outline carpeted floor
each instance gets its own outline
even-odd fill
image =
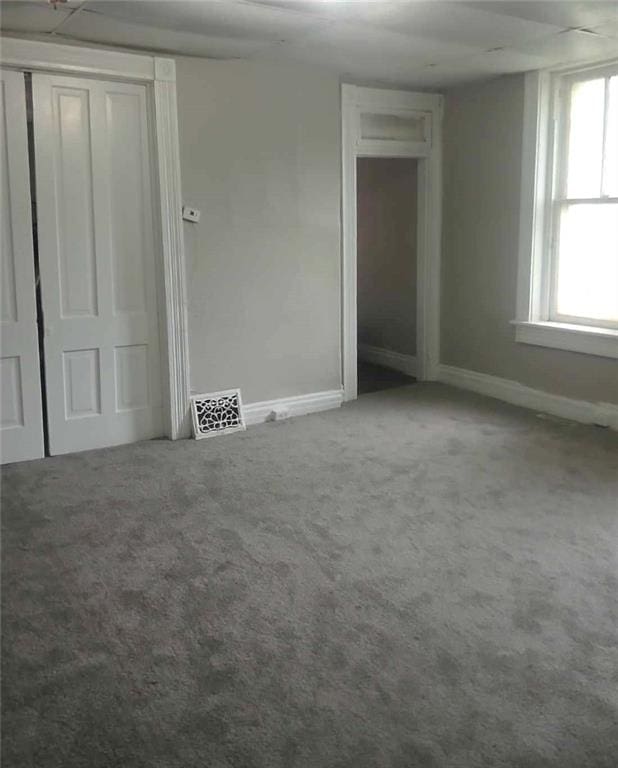
[[[437,768],[509,767],[596,768],[615,766],[618,753],[618,433],[539,417],[532,413],[438,385],[416,385],[365,396],[337,411],[251,428],[245,433],[204,441],[157,441],[9,466],[3,471],[3,767],[130,768]]]

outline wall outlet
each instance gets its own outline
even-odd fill
[[[196,223],[200,221],[200,212],[198,209],[190,207],[185,205],[182,210],[182,216],[184,220]]]

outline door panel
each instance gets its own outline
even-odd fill
[[[41,275],[45,328],[45,356],[48,397],[50,452],[54,454],[105,446],[158,436],[162,434],[159,343],[152,208],[147,100],[144,86],[34,74],[33,87]]]
[[[143,258],[147,247],[144,240],[147,223],[142,216],[149,205],[147,201],[148,191],[144,189],[144,175],[142,146],[145,138],[141,133],[139,94],[107,93],[106,98],[106,115],[109,128],[107,157],[109,164],[107,172],[111,205],[113,270],[112,275],[112,289],[115,314],[144,312],[146,306],[144,264]],[[117,145],[125,148],[123,153],[112,151]]]
[[[23,73],[0,70],[0,225],[2,234],[0,260],[1,293],[0,314],[0,455],[2,463],[43,457],[44,451],[34,267],[26,116],[25,83]]]
[[[95,258],[92,163],[92,151],[90,137],[90,94],[87,89],[69,88],[57,88],[52,91],[54,102],[52,106],[54,119],[50,135],[54,142],[55,176],[54,202],[56,206],[61,318],[97,316],[97,289]]]
[[[63,362],[65,405],[65,417],[69,419],[101,414],[100,380],[101,374],[99,362],[99,349],[67,351],[63,353]]]

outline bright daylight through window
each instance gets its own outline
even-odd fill
[[[618,74],[601,76],[580,76],[564,82],[560,95],[560,109],[553,196],[550,307],[550,319],[560,322],[582,322],[618,328]]]
[[[519,266],[516,329],[516,339],[520,342],[618,358],[618,61],[612,61],[584,69],[556,72],[531,72],[526,77],[523,147]]]

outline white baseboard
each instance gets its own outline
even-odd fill
[[[400,353],[387,349],[364,344],[358,344],[358,358],[363,361],[368,362],[399,371],[410,376],[416,376],[416,357],[411,355]]]
[[[520,406],[579,422],[604,426],[618,430],[618,405],[607,403],[596,403],[580,400],[576,400],[552,394],[523,385],[518,382],[447,365],[440,364],[438,370],[438,381],[475,392]]]
[[[243,415],[247,426],[316,412],[323,411],[340,407],[343,401],[343,390],[331,390],[292,397],[252,403],[243,405]]]

